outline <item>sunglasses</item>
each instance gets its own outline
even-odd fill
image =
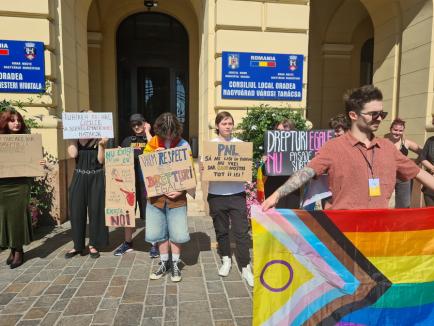
[[[134,122],[136,123],[132,123],[130,124],[132,128],[133,128],[137,127],[142,126],[143,123],[141,122]]]
[[[372,119],[373,120],[377,120],[380,116],[382,120],[384,120],[388,114],[388,112],[382,111],[373,111],[371,112],[365,112],[367,113],[360,112],[360,114],[366,115],[370,115]]]

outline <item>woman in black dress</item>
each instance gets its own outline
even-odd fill
[[[32,223],[29,209],[30,193],[30,189],[32,178],[28,177],[13,177],[9,178],[0,178],[0,248],[10,248],[11,252],[6,262],[13,269],[23,264],[24,260],[24,256],[23,245],[27,245],[33,240]],[[11,107],[3,111],[0,116],[0,134],[24,134],[28,133],[24,120],[20,113]],[[41,161],[42,166],[46,161]]]
[[[105,225],[105,179],[103,166],[104,160],[104,152],[108,139],[105,138],[101,139],[82,139],[71,141],[68,147],[68,153],[70,157],[75,158],[76,166],[69,190],[69,208],[74,248],[65,254],[65,258],[71,258],[78,254],[84,255],[87,216],[89,216],[89,250],[91,258],[98,258],[100,255],[98,249],[104,247],[108,244],[108,229]]]

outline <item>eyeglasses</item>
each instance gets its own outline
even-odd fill
[[[384,120],[388,114],[388,112],[382,111],[371,111],[373,112],[369,112],[363,113],[365,112],[360,112],[360,114],[366,115],[370,115],[372,119],[373,120],[377,120],[380,116],[382,120]]]

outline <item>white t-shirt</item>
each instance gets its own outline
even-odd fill
[[[214,181],[209,181],[208,193],[216,195],[230,195],[243,192],[245,191],[244,184],[244,182],[236,181],[220,181],[222,182]],[[232,137],[230,141],[231,142],[241,142],[243,141],[237,138],[233,137]],[[219,137],[212,139],[209,141],[216,142],[222,142],[222,141]]]

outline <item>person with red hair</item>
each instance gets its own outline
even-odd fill
[[[10,177],[6,178],[0,178],[0,246],[2,249],[9,248],[11,252],[6,261],[12,270],[23,264],[24,260],[24,256],[23,245],[28,245],[33,240],[32,223],[29,207],[30,195],[30,189],[32,178],[28,177]],[[21,114],[12,107],[7,107],[0,115],[0,134],[24,134],[28,133],[28,129]],[[45,161],[41,161],[41,165],[45,165]]]
[[[395,146],[403,155],[408,156],[410,150],[411,151],[419,155],[422,149],[417,143],[408,139],[404,136],[405,126],[405,121],[399,118],[395,118],[392,122],[390,126],[390,132],[384,136],[392,142]],[[409,208],[411,203],[411,180],[406,181],[402,181],[397,178],[395,186],[395,208]]]

